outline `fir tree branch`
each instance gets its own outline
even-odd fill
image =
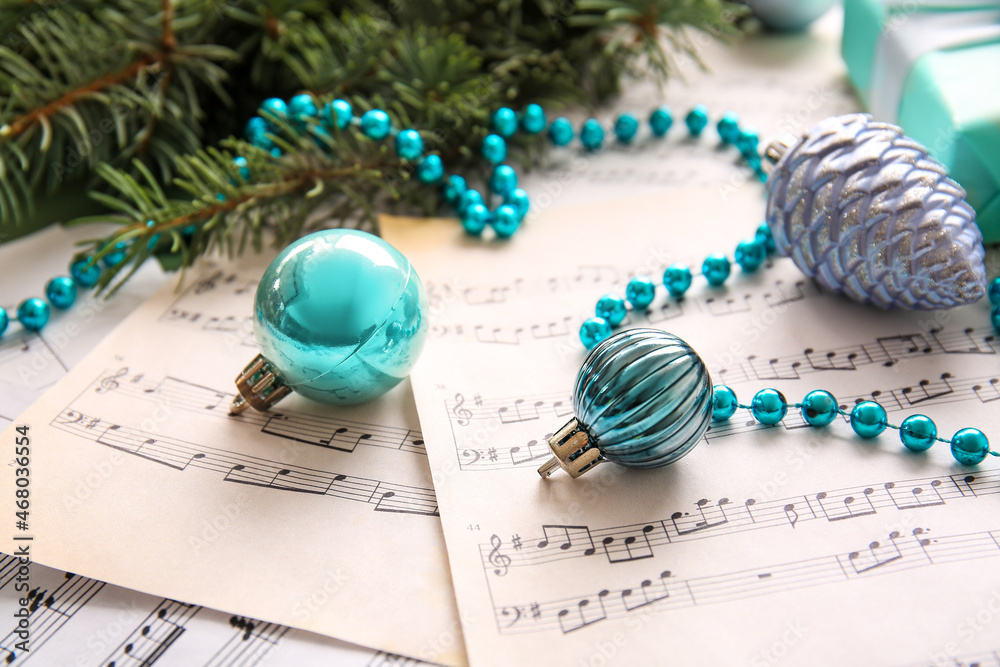
[[[7,141],[0,136],[0,218],[5,224],[23,194],[37,192],[48,170],[72,149],[86,156],[74,174],[97,174],[102,182],[92,195],[108,212],[75,222],[112,221],[120,228],[83,252],[95,261],[124,243],[128,248],[125,262],[102,275],[100,288],[111,293],[150,256],[178,258],[184,267],[209,250],[241,253],[248,244],[259,248],[267,235],[284,244],[307,228],[307,217],[321,209],[327,225],[374,218],[377,208],[396,202],[407,207],[438,205],[432,189],[415,186],[411,165],[398,161],[387,142],[373,143],[352,129],[324,134],[314,125],[299,128],[278,122],[275,139],[283,154],[279,158],[234,138],[264,98],[311,91],[319,104],[340,96],[350,100],[357,115],[374,106],[388,110],[397,126],[420,129],[429,150],[439,152],[450,170],[465,173],[477,164],[478,147],[494,108],[540,102],[553,108],[571,103],[597,103],[617,93],[625,75],[651,76],[661,81],[675,69],[677,55],[699,56],[688,31],[700,29],[723,39],[735,33],[731,25],[741,11],[725,0],[358,0],[110,0],[66,0],[68,9],[45,12],[45,23],[58,25],[64,16],[78,17],[82,27],[61,47],[59,30],[30,23],[32,44],[19,53],[0,51],[0,127],[35,112],[38,116]],[[113,140],[91,146],[87,134],[109,117],[113,123]],[[245,181],[231,159],[237,155],[247,158],[252,177]],[[232,98],[234,112],[209,114],[204,111]],[[137,65],[132,77],[102,81]],[[541,152],[513,155],[530,163]],[[80,64],[67,59],[66,53],[80,53]],[[70,95],[66,105],[45,109]],[[100,48],[107,48],[106,57],[94,60]]]
[[[31,199],[38,190],[55,191],[65,180],[86,174],[104,160],[123,165],[137,155],[158,166],[163,177],[170,177],[173,158],[200,146],[202,113],[192,89],[200,86],[217,91],[225,101],[225,90],[219,85],[226,75],[216,62],[233,56],[227,49],[207,44],[189,44],[180,39],[177,6],[187,3],[189,8],[203,8],[205,0],[122,0],[84,14],[56,8],[35,14],[18,28],[27,48],[20,53],[0,45],[0,212],[4,212],[0,225],[19,223],[30,209]],[[157,7],[155,24],[148,25],[149,8]],[[16,170],[21,170],[16,188],[8,185]]]

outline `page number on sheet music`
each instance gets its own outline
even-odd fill
[[[467,530],[472,531],[479,531],[481,530],[479,524],[470,524],[467,526]]]

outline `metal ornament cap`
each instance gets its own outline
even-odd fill
[[[713,386],[704,362],[688,344],[673,334],[653,329],[630,329],[609,337],[591,351],[578,374],[573,396],[574,418],[548,441],[555,457],[539,469],[539,474],[546,478],[560,466],[574,478],[605,460],[634,468],[652,468],[668,465],[688,453],[705,434],[711,419]]]
[[[881,308],[944,309],[981,300],[986,290],[983,240],[972,208],[965,200],[965,191],[949,176],[946,168],[896,125],[875,121],[868,114],[849,114],[825,119],[792,146],[772,144],[764,153],[776,163],[768,178],[766,218],[778,252],[791,258],[804,273],[824,287],[859,302],[873,304]]]

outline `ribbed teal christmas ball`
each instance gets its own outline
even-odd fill
[[[372,399],[388,391],[406,377],[418,358],[427,334],[426,297],[421,281],[407,259],[400,252],[378,237],[356,230],[337,229],[313,233],[286,247],[265,271],[257,289],[254,308],[254,334],[263,356],[274,367],[276,376],[293,390],[312,400],[336,404],[352,404]]]
[[[606,460],[632,467],[649,468],[667,465],[687,454],[698,442],[708,428],[713,409],[713,389],[709,374],[701,358],[687,343],[671,333],[650,329],[631,329],[616,334],[603,341],[592,350],[578,374],[573,397],[575,415]]]

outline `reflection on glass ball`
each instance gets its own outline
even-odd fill
[[[264,357],[271,363],[280,379],[296,392],[316,401],[335,404],[355,404],[380,396],[404,379],[413,367],[425,342],[427,331],[425,291],[418,276],[405,256],[380,238],[360,231],[339,229],[315,232],[288,246],[268,267],[257,289],[254,308],[254,334]]]

